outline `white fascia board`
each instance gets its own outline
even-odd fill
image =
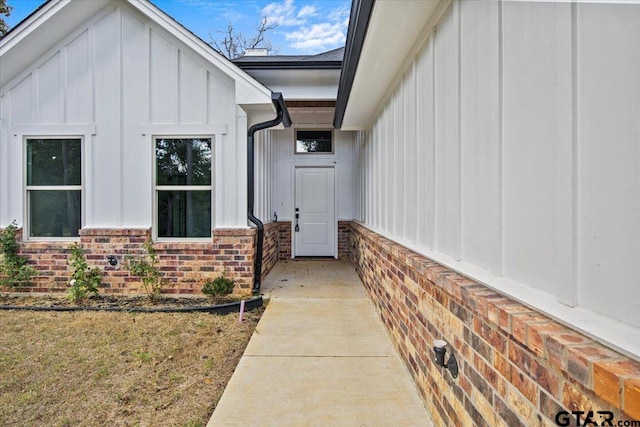
[[[220,54],[214,51],[210,46],[193,34],[180,24],[148,1],[132,0],[127,0],[128,3],[164,29],[216,67],[235,80],[236,88],[236,104],[240,105],[249,104],[272,104],[271,97],[271,91]]]
[[[341,129],[346,130],[361,130],[366,129],[385,100],[398,77],[411,61],[416,46],[424,41],[426,30],[433,21],[432,17],[445,11],[451,1],[429,0],[420,1],[408,0],[377,0],[374,5],[358,66],[353,82]]]

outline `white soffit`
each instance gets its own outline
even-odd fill
[[[265,70],[249,70],[247,72],[274,92],[281,92],[287,101],[294,100],[336,100],[340,74],[340,69],[269,69]]]
[[[362,130],[369,124],[388,90],[403,66],[407,57],[435,9],[441,1],[437,0],[377,0],[374,6],[356,73],[346,109],[341,130]]]

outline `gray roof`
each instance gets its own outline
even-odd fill
[[[339,48],[313,55],[275,55],[253,56],[243,56],[233,59],[232,61],[242,67],[243,64],[252,63],[280,63],[284,64],[289,63],[302,63],[306,62],[310,63],[333,62],[341,62],[344,55],[344,47]]]

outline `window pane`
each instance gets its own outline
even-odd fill
[[[27,139],[27,185],[81,185],[81,143],[80,139]]]
[[[158,237],[211,237],[211,191],[158,191]]]
[[[77,190],[70,191],[29,191],[30,237],[78,237],[81,226],[81,191]]]
[[[211,139],[156,139],[157,175],[157,185],[211,185]]]
[[[296,153],[332,153],[332,131],[323,131],[313,130],[311,131],[297,131],[296,136]]]

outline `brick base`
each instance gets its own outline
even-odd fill
[[[292,235],[291,231],[292,223],[289,221],[281,221],[276,223],[278,224],[278,259],[282,260],[291,259],[292,255]],[[351,221],[338,221],[338,255],[340,259],[350,259],[351,247],[350,232],[351,234]]]
[[[167,283],[163,292],[177,294],[196,294],[200,292],[203,282],[216,277],[225,269],[227,276],[237,281],[236,294],[249,294],[253,286],[256,229],[216,229],[211,242],[155,242],[154,247],[158,253],[159,267]],[[142,245],[152,236],[149,229],[101,229],[81,229],[79,245],[83,248],[89,267],[99,267],[104,273],[101,292],[117,294],[121,293],[134,294],[144,292],[137,276],[132,278],[122,265],[126,255],[143,256],[146,252]],[[38,276],[33,278],[34,285],[22,290],[30,292],[61,292],[67,290],[70,277],[68,262],[70,242],[41,241],[37,242],[21,242],[21,252],[38,271]],[[278,260],[291,258],[291,222],[273,222],[265,224],[262,277],[266,277]],[[349,258],[350,244],[350,222],[340,222],[338,228],[340,258]],[[116,266],[111,266],[106,259],[113,254],[119,262]],[[21,239],[21,229],[17,238]]]
[[[225,269],[225,274],[236,281],[235,294],[250,294],[252,290],[255,253],[255,229],[216,229],[211,242],[155,242],[154,247],[158,254],[158,267],[164,274],[166,286],[162,292],[177,294],[199,294],[204,281],[218,277]],[[103,285],[100,291],[104,293],[126,293],[133,294],[143,292],[139,278],[130,276],[128,271],[122,267],[126,254],[137,256],[146,254],[143,244],[150,236],[150,229],[81,229],[80,234],[80,245],[84,250],[89,267],[99,267],[103,272]],[[21,242],[21,252],[38,271],[38,276],[33,279],[34,285],[23,290],[39,292],[66,291],[70,275],[68,260],[70,242],[46,242]],[[119,263],[112,267],[107,260],[107,255],[114,255]]]
[[[338,255],[339,259],[351,259],[351,221],[338,221]]]
[[[462,276],[356,223],[351,226],[352,259],[397,349],[414,379],[426,405],[437,425],[525,426],[556,425],[555,417],[559,411],[612,411],[616,421],[626,419],[640,420],[640,364],[489,288]],[[459,377],[454,380],[447,370],[434,364],[432,347],[434,339],[444,339],[449,343],[448,354],[455,354],[460,368]],[[584,425],[584,415],[579,424],[574,417],[569,425]],[[594,412],[594,420],[600,422],[601,418]]]
[[[280,258],[279,257],[279,248],[280,226],[278,222],[271,222],[264,225],[265,229],[264,230],[263,256],[262,273],[262,278],[265,278]]]
[[[277,222],[278,226],[278,260],[284,260],[291,259],[292,253],[292,238],[291,231],[292,223],[289,221],[281,221]]]

